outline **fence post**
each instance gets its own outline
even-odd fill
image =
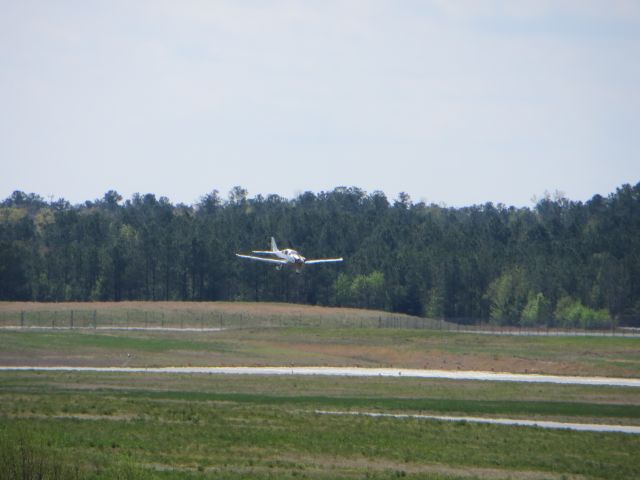
[[[70,312],[70,328],[73,329],[74,327],[74,312],[72,309]]]
[[[20,322],[20,327],[23,328],[24,328],[25,311],[21,311]]]

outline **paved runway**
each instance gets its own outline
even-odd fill
[[[308,375],[331,376],[428,378],[439,379],[539,383],[604,386],[633,387],[640,387],[640,379],[634,378],[593,377],[506,373],[475,371],[460,371],[411,369],[344,367],[203,367],[80,367],[58,366],[45,367],[17,366],[0,366],[0,371],[57,371],[129,373],[191,374],[275,375]]]
[[[327,411],[317,410],[313,412],[322,415],[349,415],[404,419],[420,419],[459,422],[463,422],[517,426],[524,426],[551,429],[564,429],[578,431],[601,432],[626,433],[631,434],[640,434],[640,426],[594,424],[534,420],[495,418],[473,417],[443,416],[415,414],[392,414],[373,412],[333,411]]]

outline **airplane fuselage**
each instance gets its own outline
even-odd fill
[[[287,249],[279,250],[274,239],[272,236],[271,241],[271,250],[254,250],[251,252],[255,255],[235,254],[239,257],[251,260],[276,264],[276,269],[280,270],[285,266],[293,267],[298,274],[306,264],[312,264],[336,262],[342,262],[342,258],[335,258],[313,259],[309,260],[303,256],[298,251],[291,249]]]
[[[295,264],[304,264],[306,259],[295,250],[291,249],[285,249],[273,253],[275,255],[290,263]]]

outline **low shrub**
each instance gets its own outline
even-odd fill
[[[558,326],[566,328],[603,329],[612,327],[613,321],[609,312],[605,309],[596,310],[585,306],[578,300],[567,297],[563,297],[558,301],[555,312],[555,316]]]

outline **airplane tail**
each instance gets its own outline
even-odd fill
[[[272,251],[276,251],[280,250],[278,248],[275,240],[274,237],[271,237],[271,247]]]

